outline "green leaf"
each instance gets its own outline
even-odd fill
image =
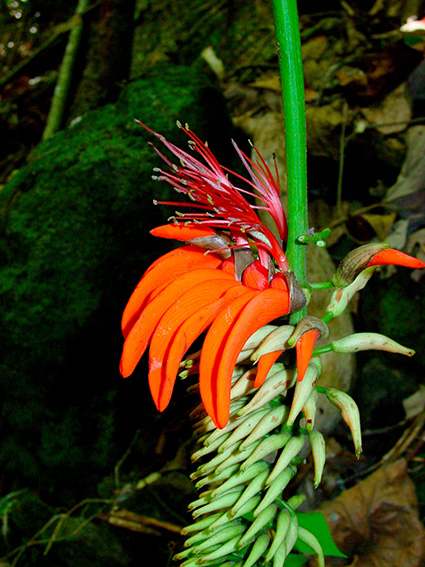
[[[285,567],[300,567],[305,564],[308,560],[310,558],[300,555],[291,553],[285,560]]]
[[[320,513],[297,513],[299,525],[311,532],[317,538],[321,545],[324,555],[340,557],[346,557],[346,555],[339,551],[333,540],[324,515]],[[295,550],[305,553],[314,554],[313,550],[308,546],[302,542],[298,540],[295,546]]]

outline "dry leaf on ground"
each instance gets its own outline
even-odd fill
[[[352,488],[346,490],[336,499],[322,504],[318,510],[324,514],[335,542],[339,549],[351,559],[350,567],[387,567],[391,566],[420,567],[424,549],[424,529],[419,519],[416,494],[414,484],[408,476],[406,462],[402,459],[381,468],[369,477]]]

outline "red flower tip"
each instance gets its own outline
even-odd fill
[[[243,283],[247,286],[259,290],[263,290],[269,288],[268,281],[268,270],[261,264],[259,260],[256,260],[248,266],[245,270],[243,274]]]
[[[418,259],[402,252],[401,251],[389,248],[381,251],[374,255],[367,265],[367,267],[383,265],[398,265],[413,268],[421,269],[425,267],[425,263]]]
[[[308,366],[310,362],[315,344],[317,340],[320,336],[320,332],[316,329],[311,329],[303,334],[296,343],[297,369],[297,382],[301,382],[303,379]]]
[[[279,350],[265,354],[259,358],[256,377],[255,376],[254,388],[259,388],[264,382],[273,365],[279,357],[285,350]]]
[[[150,231],[153,236],[184,241],[189,241],[198,238],[203,238],[211,236],[215,236],[216,232],[212,229],[208,228],[199,228],[195,226],[185,226],[184,224],[170,223],[170,224],[159,226]]]

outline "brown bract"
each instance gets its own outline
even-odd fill
[[[419,518],[415,488],[407,473],[406,461],[402,459],[381,468],[369,477],[352,488],[346,490],[336,499],[323,503],[317,510],[325,515],[334,540],[339,549],[348,556],[346,565],[353,567],[420,567],[424,558],[424,528]]]

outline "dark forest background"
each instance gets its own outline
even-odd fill
[[[283,121],[271,6],[267,0],[158,0],[0,0],[0,525],[0,566],[147,565],[146,549],[155,557],[150,565],[168,565],[176,547],[181,545],[180,529],[188,520],[186,506],[195,493],[189,479],[191,438],[189,412],[194,402],[180,383],[169,409],[163,414],[156,413],[147,385],[145,359],[130,378],[123,380],[118,370],[121,347],[120,316],[130,294],[148,265],[171,245],[149,236],[149,229],[165,221],[173,212],[152,202],[169,197],[169,189],[151,179],[152,169],[159,165],[148,134],[133,121],[137,118],[178,145],[188,143],[175,125],[178,119],[207,141],[221,163],[240,171],[230,140],[234,138],[247,153],[250,139],[268,161],[276,153],[283,186],[285,181]],[[425,17],[425,2],[389,0],[299,2],[306,92],[308,140],[308,181],[312,227],[332,229],[327,251],[310,259],[312,278],[320,281],[337,261],[357,245],[380,239],[419,257],[425,258],[425,105],[424,24],[403,28],[410,17]],[[355,537],[346,565],[389,565],[384,559],[371,558],[372,550],[388,549],[388,526],[398,534],[397,565],[416,566],[423,551],[424,535],[421,521],[425,515],[424,438],[425,304],[422,273],[388,269],[375,276],[345,319],[344,329],[379,331],[416,350],[416,356],[406,361],[381,353],[363,354],[342,368],[329,368],[327,382],[349,389],[361,408],[366,455],[356,463],[347,431],[334,415],[322,418],[328,438],[328,472],[321,489],[307,500],[306,511],[345,493],[348,524],[369,526]],[[310,493],[312,472],[309,462],[293,489]],[[382,477],[382,463],[395,466],[393,477]],[[365,503],[361,511],[353,509],[360,493]],[[389,522],[388,510],[404,510]],[[407,534],[414,534],[415,554]]]

